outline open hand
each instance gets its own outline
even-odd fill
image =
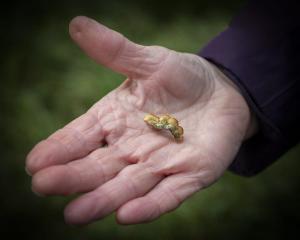
[[[118,33],[86,17],[77,17],[70,23],[70,33],[75,42],[92,58],[99,63],[127,76],[127,78],[121,86],[109,93],[84,114],[36,145],[27,158],[27,170],[33,175],[32,186],[35,192],[45,195],[67,195],[77,193],[83,193],[65,208],[65,220],[71,224],[85,224],[102,218],[115,211],[118,223],[129,224],[151,221],[176,208],[186,199],[194,193],[210,185],[220,177],[233,160],[250,127],[250,111],[244,99],[229,79],[213,65],[201,57],[191,54],[181,53],[157,46],[141,46],[130,41]],[[162,114],[168,113],[177,118],[184,129],[184,141],[178,142],[166,131],[156,131],[144,123],[143,118],[147,113]]]

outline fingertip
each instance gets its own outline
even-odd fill
[[[25,163],[25,170],[28,175],[31,176],[36,172],[39,170],[39,149],[43,142],[41,142],[35,146],[34,147],[29,153],[26,158]]]
[[[47,173],[47,169],[43,169],[45,170],[42,170],[33,175],[31,188],[33,193],[34,193],[38,196],[46,196],[49,191],[50,188],[51,190],[51,183],[49,186],[49,177]]]
[[[26,173],[28,174],[26,175],[32,176],[32,173],[31,172],[27,167],[26,165],[25,168],[24,168]]]
[[[42,194],[42,193],[37,191],[33,186],[31,186],[31,190],[36,196],[40,197],[44,197],[47,195]]]
[[[63,212],[64,218],[64,220],[67,225],[74,226],[82,226],[85,224],[82,221],[78,220],[78,217],[76,213],[73,209],[73,208],[70,203],[69,206],[68,204],[64,210],[64,214]]]
[[[33,163],[32,163],[33,161],[31,156],[31,152],[26,156],[25,165],[25,172],[30,176],[32,176],[34,172],[32,168]]]
[[[64,220],[66,224],[73,226],[83,226],[88,224],[95,220],[92,216],[96,207],[95,206],[96,202],[91,199],[85,197],[81,197],[81,198],[75,200],[70,203],[65,207],[64,212]]]
[[[48,139],[46,139],[37,144],[31,151],[28,155],[26,159],[26,171],[31,175],[33,175],[39,171],[52,165],[56,165],[59,163],[63,163],[62,159],[66,159],[66,157],[68,153],[66,149],[57,141],[52,141]]]
[[[74,40],[79,39],[82,34],[82,33],[87,31],[89,28],[93,27],[97,27],[102,26],[101,24],[94,20],[88,17],[84,16],[77,16],[70,21],[69,28],[69,32],[71,36]]]
[[[117,223],[121,225],[127,225],[131,224],[132,221],[129,221],[132,219],[128,218],[128,211],[126,206],[125,208],[125,206],[129,205],[130,204],[125,204],[125,205],[124,207],[124,205],[120,208],[117,210],[115,217]]]
[[[74,192],[74,188],[73,186],[74,181],[68,173],[66,166],[54,166],[47,168],[40,171],[35,174],[32,179],[32,191],[38,195],[46,196],[47,195],[68,195]]]
[[[81,15],[79,16],[74,17],[70,22],[70,25],[76,25],[77,23],[86,22],[84,21],[88,21],[91,19],[86,16]]]
[[[88,18],[84,16],[78,16],[74,18],[70,21],[69,27],[69,31],[71,36],[75,36],[77,34],[75,33],[80,33],[82,30],[82,25],[88,21],[89,21],[89,18]]]
[[[41,170],[40,162],[39,157],[40,159],[39,153],[39,149],[41,145],[41,143],[40,143],[34,147],[27,156],[26,159],[25,170],[27,174],[31,176],[36,173],[40,168]]]
[[[69,211],[69,207],[67,206],[64,211],[64,220],[67,225],[78,227],[86,225],[81,221],[78,221],[77,216],[73,214],[73,213],[70,209]]]

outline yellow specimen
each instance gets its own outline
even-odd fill
[[[176,140],[182,140],[184,131],[183,129],[179,124],[177,119],[173,117],[168,114],[157,116],[153,114],[148,114],[144,116],[144,121],[151,126],[157,129],[165,129],[170,131]]]

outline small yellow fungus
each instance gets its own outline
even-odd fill
[[[177,119],[167,114],[157,116],[154,114],[147,114],[146,116],[145,114],[144,120],[147,124],[157,129],[164,129],[169,130],[176,140],[182,140],[184,131],[183,129],[179,124]]]

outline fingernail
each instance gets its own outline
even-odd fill
[[[92,20],[84,16],[76,16],[70,23],[70,34],[75,37],[80,37],[81,33],[87,26],[91,21]]]
[[[47,195],[44,195],[36,191],[35,191],[33,187],[31,187],[32,192],[37,196],[40,197],[44,197]]]
[[[25,166],[25,172],[30,176],[32,176],[31,172],[28,170],[27,166]]]

